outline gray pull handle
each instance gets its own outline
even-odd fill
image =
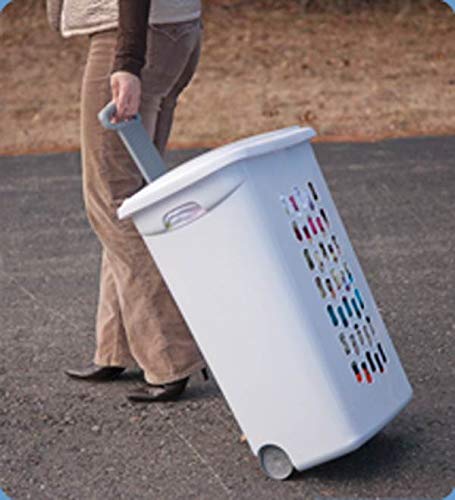
[[[111,123],[111,119],[114,115],[116,111],[115,103],[111,101],[98,113],[98,119],[105,128],[116,131],[119,135],[135,162],[146,182],[150,183],[167,172],[167,167],[144,127],[139,113],[130,120],[117,123]]]

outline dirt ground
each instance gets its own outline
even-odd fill
[[[322,140],[371,140],[392,136],[455,134],[455,16],[443,2],[435,0],[430,9],[414,11],[403,15],[370,9],[352,14],[303,12],[297,2],[290,1],[273,8],[265,8],[256,0],[235,3],[221,0],[206,5],[204,47],[198,73],[180,101],[170,147],[214,146],[244,136],[294,124],[314,126]],[[43,2],[14,0],[0,16],[0,75],[2,118],[0,122],[0,155],[40,151],[79,149],[79,91],[88,44],[87,37],[63,39],[48,28]]]

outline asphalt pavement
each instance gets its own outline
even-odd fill
[[[81,194],[80,154],[74,153],[0,158],[0,488],[14,499],[250,499],[307,499],[319,497],[358,498],[443,498],[455,487],[454,419],[455,247],[455,137],[393,140],[370,144],[315,144],[316,152],[336,202],[414,390],[414,400],[383,431],[356,452],[294,476],[291,480],[282,483],[265,478],[247,444],[241,442],[239,429],[213,378],[207,383],[194,376],[182,401],[157,405],[133,405],[124,398],[127,391],[142,384],[138,371],[131,371],[115,384],[91,384],[68,381],[61,370],[90,361],[93,351],[100,247],[85,218]],[[175,165],[200,151],[171,152],[168,159]]]

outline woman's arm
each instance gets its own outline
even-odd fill
[[[145,61],[145,56],[147,41],[147,34],[148,18],[151,0],[118,0],[119,16],[119,23],[115,56],[111,77],[111,88],[114,101],[116,105],[117,111],[114,121],[119,121],[130,118],[138,112],[140,103],[141,88],[140,73]]]
[[[113,68],[113,72],[118,71],[126,71],[140,77],[140,72],[145,62],[148,18],[151,0],[118,0],[119,16],[119,24],[115,59]]]

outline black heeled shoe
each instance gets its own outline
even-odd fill
[[[65,369],[65,374],[74,379],[86,381],[106,382],[111,381],[116,379],[125,371],[125,367],[113,366],[100,366],[93,363],[88,366],[80,369]]]
[[[182,395],[188,383],[190,377],[184,377],[186,378],[169,383],[158,385],[148,384],[145,388],[132,392],[127,395],[128,400],[132,402],[139,402],[148,403],[152,402],[175,401]],[[208,373],[206,368],[200,370],[205,381],[208,381]]]

